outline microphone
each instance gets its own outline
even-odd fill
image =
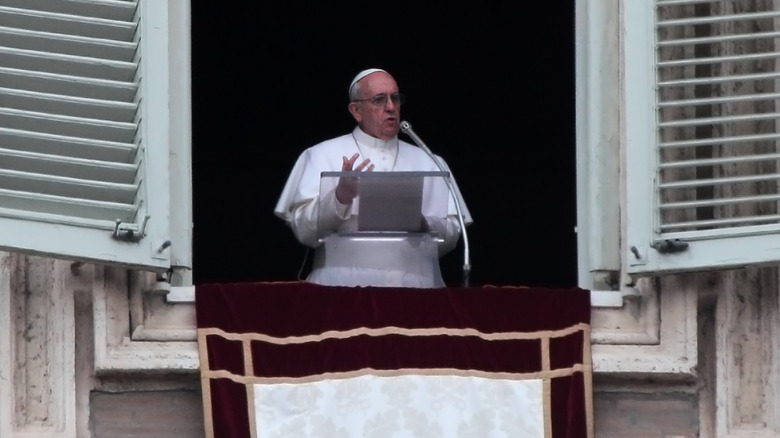
[[[471,268],[469,246],[465,223],[459,198],[451,180],[451,174],[449,178],[444,178],[454,202],[457,212],[464,248],[463,281],[463,286],[468,288]],[[401,132],[409,136],[434,162],[441,171],[445,172],[447,169],[438,158],[427,146],[413,130],[411,124],[406,121],[401,121],[400,126]]]

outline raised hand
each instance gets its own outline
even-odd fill
[[[358,178],[354,177],[342,177],[339,180],[335,193],[337,200],[341,203],[346,205],[351,203],[357,195],[358,187]],[[351,171],[373,171],[374,165],[370,163],[370,159],[365,159],[356,167],[352,168],[359,157],[359,153],[356,153],[348,159],[344,155],[342,166],[342,171],[346,172]]]

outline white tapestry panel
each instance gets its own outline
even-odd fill
[[[254,394],[256,437],[261,438],[473,438],[525,438],[544,437],[543,389],[541,379],[507,380],[457,376],[428,376],[411,375],[391,377],[363,376],[353,378],[302,383],[254,384]]]

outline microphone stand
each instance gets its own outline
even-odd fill
[[[469,286],[471,267],[469,246],[465,223],[459,198],[451,180],[451,174],[449,178],[445,178],[448,187],[457,211],[457,215],[461,231],[462,238],[464,245],[464,258],[462,284],[464,288]],[[434,162],[441,171],[448,171],[443,164],[432,152],[413,130],[410,123],[406,121],[402,121],[400,125],[401,131],[409,136]]]

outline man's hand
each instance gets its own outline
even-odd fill
[[[358,179],[355,177],[341,177],[337,186],[335,193],[337,200],[342,204],[346,205],[350,204],[357,195],[358,185]],[[353,169],[355,163],[359,157],[359,153],[355,153],[351,158],[343,157],[342,171],[346,172],[351,171],[373,171],[375,165],[371,164],[369,159],[363,160],[358,166]]]

